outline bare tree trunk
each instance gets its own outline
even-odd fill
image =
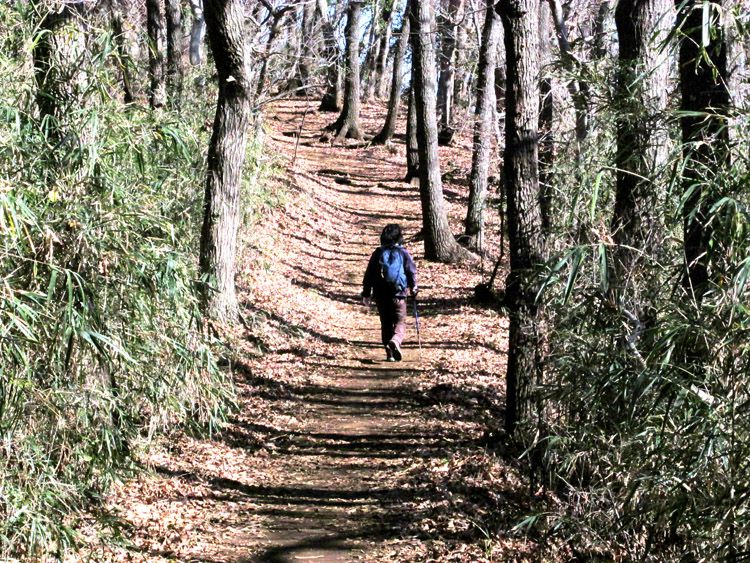
[[[556,78],[553,76],[554,46],[550,23],[552,18],[549,3],[540,2],[539,24],[540,36],[540,57],[541,73],[539,81],[540,87],[540,106],[538,136],[539,200],[542,222],[542,228],[545,233],[549,233],[551,226],[551,213],[553,176],[552,171],[555,161],[555,119],[553,89],[553,82]]]
[[[334,28],[328,17],[327,9],[325,0],[318,0],[316,4],[317,11],[322,21],[322,25],[325,48],[325,56],[328,66],[326,74],[326,84],[324,93],[319,108],[320,111],[328,111],[333,112],[338,111],[342,108],[341,93],[339,86],[340,80],[340,56],[335,34]]]
[[[182,78],[183,74],[182,63],[182,34],[181,11],[180,0],[166,0],[166,29],[167,51],[167,89],[171,105],[176,108],[179,108],[182,94]]]
[[[366,84],[364,94],[365,101],[370,101],[374,96],[375,90],[377,62],[378,61],[381,44],[377,23],[380,16],[379,12],[380,0],[374,0],[368,43],[369,47],[365,59],[365,74],[364,79]]]
[[[386,0],[383,9],[383,19],[384,31],[381,37],[381,41],[378,60],[376,66],[376,97],[380,99],[385,96],[387,81],[387,76],[386,69],[390,51],[390,44],[392,33],[392,28],[393,12],[395,5],[395,0]],[[394,64],[396,64],[396,58],[394,58]]]
[[[505,424],[508,432],[513,433],[518,423],[528,419],[533,385],[542,379],[542,339],[539,308],[536,301],[538,291],[537,270],[545,261],[546,243],[542,228],[542,215],[539,201],[538,146],[540,52],[539,23],[539,0],[501,0],[497,7],[504,25],[507,65],[505,170],[511,270],[506,285],[506,300],[510,310],[509,351],[506,384],[507,403]]]
[[[394,133],[400,106],[402,82],[402,68],[405,55],[409,42],[410,25],[408,16],[410,7],[411,0],[407,0],[402,20],[402,27],[400,31],[393,62],[393,68],[391,90],[389,99],[387,116],[384,124],[379,134],[372,139],[372,144],[387,144],[391,139]]]
[[[242,0],[206,0],[206,21],[209,39],[216,65],[219,83],[219,92],[212,136],[208,153],[208,164],[200,254],[200,272],[206,281],[202,286],[202,303],[204,311],[209,317],[222,322],[232,322],[237,318],[238,310],[234,278],[237,235],[240,219],[240,192],[242,168],[245,156],[250,115],[250,94],[244,38],[244,16]]]
[[[468,247],[478,250],[484,235],[484,210],[487,192],[488,174],[490,161],[496,102],[494,84],[498,45],[500,38],[501,22],[495,9],[493,0],[487,0],[485,19],[480,47],[475,114],[472,166],[470,177],[470,188],[467,215],[465,221],[465,232]]]
[[[193,21],[191,26],[190,41],[190,61],[192,65],[197,66],[201,64],[203,59],[203,42],[205,34],[205,22],[203,12],[203,0],[190,0],[190,4],[193,16]]]
[[[447,145],[452,139],[452,108],[453,102],[452,98],[453,90],[455,45],[456,41],[457,17],[464,0],[449,0],[448,15],[440,18],[441,20],[439,28],[441,41],[441,47],[439,59],[440,65],[440,70],[437,94],[437,110],[440,116],[440,123],[441,139],[448,140]]]
[[[435,27],[434,13],[430,1],[415,1],[410,12],[412,33],[413,77],[414,105],[416,109],[416,130],[419,153],[419,173],[425,252],[425,258],[443,262],[453,262],[464,256],[466,251],[458,245],[451,232],[444,205],[438,150],[436,112],[435,55],[433,41],[433,31]]]
[[[268,61],[272,53],[273,44],[281,30],[284,17],[288,11],[292,10],[292,6],[286,6],[271,11],[271,16],[272,20],[270,29],[264,51],[263,61],[259,73],[255,94],[256,105],[265,89],[266,77],[268,65]]]
[[[576,115],[576,139],[579,145],[578,150],[580,150],[580,145],[586,138],[588,134],[588,108],[589,86],[581,77],[568,82],[567,87],[572,99]],[[557,36],[563,65],[571,74],[582,75],[580,64],[574,57],[568,39],[568,34],[561,5],[558,0],[548,0],[552,18]],[[657,46],[654,51],[659,51]]]
[[[699,303],[708,287],[711,257],[709,211],[719,195],[711,192],[712,179],[729,167],[728,132],[726,125],[730,97],[727,88],[727,51],[720,13],[722,1],[708,3],[708,19],[704,22],[703,4],[696,0],[676,1],[680,39],[679,64],[680,69],[681,109],[684,113],[681,120],[684,166],[682,181],[685,198],[683,222],[686,274],[682,283]],[[704,23],[710,28],[704,34]]]
[[[464,14],[461,19],[462,23],[457,26],[456,31],[455,56],[452,100],[454,108],[467,108],[469,104],[469,97],[466,88],[467,83],[470,81],[471,75],[467,67],[469,66],[467,44],[469,27],[471,19],[465,14],[466,10],[466,6],[464,4]],[[478,36],[476,41],[481,42],[481,38]],[[455,122],[455,109],[453,110]]]
[[[147,18],[147,25],[149,56],[150,98],[150,104],[152,108],[156,108],[164,106],[166,99],[166,91],[164,61],[164,30],[163,19],[161,11],[160,0],[146,0]]]
[[[608,31],[612,10],[612,0],[602,0],[599,6],[595,23],[594,28],[593,56],[598,59],[603,59],[610,51],[610,45],[608,39]]]
[[[619,46],[618,87],[617,152],[616,156],[617,186],[611,228],[616,247],[614,255],[615,279],[621,287],[625,285],[624,277],[632,273],[640,257],[652,256],[661,243],[664,228],[658,224],[659,190],[654,178],[668,159],[668,131],[665,119],[668,104],[669,66],[661,46],[670,34],[673,20],[672,0],[619,0],[615,14]]]
[[[332,131],[335,137],[340,140],[347,138],[358,139],[363,139],[359,121],[360,105],[360,75],[359,52],[359,25],[362,2],[361,0],[349,0],[349,10],[346,28],[346,57],[344,103],[340,116],[335,122],[328,126],[327,130]]]
[[[82,25],[83,2],[78,2],[48,12],[41,23],[39,33],[33,49],[34,69],[37,89],[36,100],[42,122],[46,127],[51,139],[62,142],[69,134],[75,139],[80,131],[74,131],[71,117],[82,102],[86,84],[85,73],[82,72],[83,62],[86,52],[84,31]]]
[[[303,6],[302,29],[302,34],[301,39],[303,43],[301,55],[297,69],[297,78],[299,82],[299,93],[302,95],[307,95],[310,88],[311,65],[313,56],[313,52],[312,48],[314,39],[313,35],[316,11],[315,10],[316,6],[312,2],[308,2]]]
[[[405,182],[419,181],[419,151],[417,135],[417,124],[416,107],[414,99],[414,72],[412,66],[411,81],[411,85],[409,89],[408,108],[406,135],[406,142],[407,150],[406,154],[407,160],[407,173],[404,179]]]
[[[126,46],[126,39],[123,21],[124,17],[120,0],[116,0],[109,3],[110,17],[118,59],[118,66],[122,76],[123,96],[123,101],[127,104],[135,101],[135,95],[133,89],[133,83],[130,69],[132,61]]]

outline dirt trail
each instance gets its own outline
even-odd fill
[[[278,178],[295,186],[284,208],[270,212],[247,237],[249,250],[242,260],[240,282],[247,318],[253,329],[245,345],[248,353],[237,366],[240,412],[214,441],[183,437],[150,457],[156,471],[151,479],[123,487],[113,501],[133,527],[131,532],[142,558],[202,561],[341,561],[505,560],[490,554],[485,527],[511,515],[520,505],[514,473],[485,454],[483,438],[489,427],[499,423],[505,350],[505,320],[495,312],[471,303],[471,289],[481,278],[476,266],[446,266],[422,261],[421,243],[413,240],[420,227],[418,192],[403,182],[403,148],[329,146],[318,141],[321,129],[332,117],[301,100],[277,104],[269,114],[268,146],[288,172]],[[413,326],[409,327],[402,363],[385,363],[376,313],[360,305],[362,273],[384,223],[400,221],[420,271],[423,348],[419,351]],[[445,189],[453,224],[461,219],[465,187],[448,182]],[[448,168],[467,158],[465,146],[444,153]],[[376,130],[382,108],[369,107],[365,115],[366,129]]]

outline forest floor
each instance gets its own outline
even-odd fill
[[[249,330],[237,336],[240,342],[235,368],[239,408],[222,432],[209,439],[180,434],[152,449],[144,461],[150,470],[140,478],[116,487],[108,500],[108,510],[122,520],[128,547],[93,547],[93,559],[183,561],[515,561],[537,559],[537,546],[511,530],[536,502],[514,461],[486,446],[495,429],[502,425],[503,383],[507,345],[507,320],[495,309],[475,303],[472,288],[483,280],[479,263],[448,265],[424,261],[421,241],[414,240],[421,227],[418,189],[402,182],[405,171],[403,139],[388,148],[350,142],[340,147],[318,141],[322,130],[336,115],[317,113],[315,103],[297,100],[279,102],[267,110],[267,153],[275,160],[272,188],[284,194],[284,204],[266,211],[245,234],[238,279]],[[376,312],[361,305],[361,277],[384,224],[399,221],[419,269],[421,349],[412,323],[401,363],[385,363]],[[462,230],[472,146],[465,131],[454,147],[441,149],[447,206],[454,233]],[[386,111],[382,104],[363,107],[363,128],[374,135]],[[491,216],[489,231],[500,231]]]

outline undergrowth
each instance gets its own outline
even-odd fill
[[[211,432],[221,424],[235,397],[231,374],[217,366],[217,355],[227,352],[203,327],[195,292],[207,140],[206,118],[213,115],[214,93],[203,92],[182,101],[182,111],[154,111],[140,104],[123,105],[118,95],[116,50],[106,35],[91,34],[92,59],[86,61],[87,87],[62,124],[37,112],[30,51],[39,39],[34,20],[14,7],[0,6],[5,48],[0,57],[0,323],[0,557],[42,558],[75,548],[76,532],[72,515],[95,505],[112,483],[137,468],[137,458],[153,437],[179,427]],[[261,150],[256,142],[249,155],[252,183],[260,183]],[[250,205],[274,198],[258,196]],[[247,191],[264,192],[249,185]]]
[[[743,560],[750,555],[750,481],[746,470],[750,452],[750,400],[746,379],[750,369],[748,282],[750,277],[749,204],[750,162],[747,157],[747,117],[738,112],[733,121],[736,132],[731,167],[721,174],[706,169],[700,188],[709,204],[709,252],[711,283],[701,300],[686,289],[682,231],[688,197],[683,194],[680,173],[684,155],[677,128],[679,115],[671,115],[672,153],[667,163],[650,177],[659,205],[654,237],[659,242],[651,255],[641,251],[635,265],[620,279],[613,278],[611,261],[618,250],[609,233],[615,188],[613,131],[606,124],[615,122],[617,108],[606,103],[606,84],[593,84],[603,92],[593,136],[577,167],[574,158],[560,158],[555,172],[557,218],[550,238],[555,249],[539,300],[544,303],[547,332],[545,374],[533,392],[534,413],[520,433],[536,479],[557,495],[548,510],[531,515],[523,522],[547,537],[551,556],[584,560],[691,561]]]

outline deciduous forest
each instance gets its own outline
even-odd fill
[[[10,0],[0,3],[0,557],[12,561],[743,561],[750,556],[750,5],[743,0]]]

